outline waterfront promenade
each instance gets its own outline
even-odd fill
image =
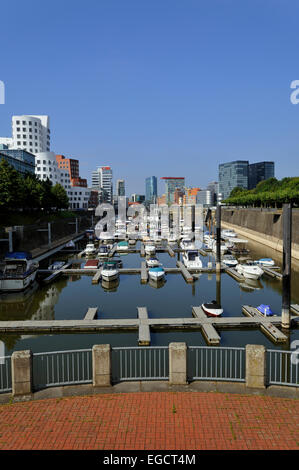
[[[299,449],[299,401],[295,399],[212,392],[157,392],[102,394],[82,397],[52,398],[43,400],[0,405],[0,450],[17,449],[77,450],[82,449],[133,450],[137,449],[148,450],[189,450],[259,449],[272,450]]]

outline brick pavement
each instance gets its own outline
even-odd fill
[[[0,449],[60,449],[122,449],[176,450],[215,449],[299,449],[299,401],[294,399],[276,398],[272,397],[206,392],[146,392],[140,393],[102,394],[93,396],[53,399],[0,405]]]

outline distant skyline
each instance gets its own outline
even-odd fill
[[[296,60],[299,48],[298,22],[299,6],[295,0],[243,0],[213,0],[206,2],[195,0],[89,0],[83,3],[76,0],[43,4],[36,0],[1,4],[2,32],[0,81],[5,84],[5,103],[0,105],[0,137],[11,137],[11,116],[20,114],[49,115],[51,124],[51,151],[80,160],[80,176],[91,182],[91,172],[101,165],[112,166],[114,186],[118,178],[126,181],[126,194],[145,194],[145,178],[152,175],[157,176],[159,195],[164,191],[163,176],[183,176],[188,186],[204,187],[211,181],[218,180],[218,164],[236,160],[274,161],[276,178],[299,175],[299,106],[291,103],[291,82],[299,79],[299,68]]]

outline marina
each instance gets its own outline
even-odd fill
[[[261,280],[247,279],[235,269],[217,261],[217,250],[211,251],[195,247],[201,258],[197,268],[186,267],[191,247],[183,250],[177,242],[170,245],[164,240],[157,242],[138,240],[133,243],[120,243],[115,240],[86,242],[84,237],[75,241],[73,248],[66,250],[64,244],[50,256],[40,260],[37,278],[38,286],[31,296],[5,293],[1,294],[0,315],[0,334],[6,349],[11,352],[11,338],[15,337],[13,349],[33,348],[38,351],[57,347],[64,349],[109,341],[114,346],[132,345],[147,346],[165,345],[172,341],[187,341],[187,344],[217,346],[243,346],[248,343],[271,345],[282,344],[287,348],[291,338],[299,337],[297,323],[299,312],[299,298],[292,298],[290,331],[282,330],[281,301],[282,278],[281,265],[276,257],[274,266],[264,266]],[[222,306],[223,314],[217,317],[209,317],[200,305],[214,298]],[[116,264],[118,278],[102,279],[102,268],[110,260]],[[277,315],[265,318],[253,306],[265,302],[265,297]],[[251,259],[258,259],[259,253],[255,254],[255,247],[247,243]],[[158,268],[150,268],[147,262],[155,255]],[[149,275],[149,270],[160,270],[160,278]],[[59,269],[50,269],[54,261],[63,263]],[[91,255],[85,254],[88,243],[91,251]],[[295,269],[292,276],[297,276]],[[101,248],[107,246],[107,251]]]

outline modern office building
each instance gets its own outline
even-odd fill
[[[141,203],[145,202],[145,195],[142,195],[134,193],[135,194],[132,194],[130,198],[130,202],[137,203]]]
[[[4,159],[11,165],[19,172],[24,175],[27,173],[35,173],[35,156],[32,154],[24,150],[8,149],[6,145],[1,145],[0,152],[0,160]]]
[[[49,116],[43,115],[20,115],[12,117],[12,138],[0,138],[0,144],[4,144],[8,145],[9,149],[18,149],[25,150],[33,154],[50,151],[50,123]]]
[[[112,177],[112,171],[111,167],[107,166],[101,166],[103,167],[99,167],[94,171],[92,173],[92,188],[95,189],[103,189],[105,192],[107,196],[107,200],[104,202],[108,202],[111,203],[112,201],[113,192]]]
[[[264,162],[259,162],[251,164],[249,164],[248,169],[248,189],[252,189],[256,187],[259,182],[270,178],[274,177],[274,162],[272,161],[262,161]]]
[[[206,189],[210,191],[211,192],[212,204],[213,206],[217,205],[217,203],[221,201],[221,195],[219,191],[219,183],[215,181],[213,181],[208,184]]]
[[[165,188],[166,204],[170,204],[174,203],[174,194],[176,189],[179,189],[184,190],[185,184],[185,178],[183,177],[162,177],[161,179],[165,180]]]
[[[71,183],[72,186],[87,187],[87,180],[80,177],[79,174],[79,160],[75,159],[67,158],[65,156],[61,155],[56,155],[56,159],[58,166],[61,170],[67,170],[69,174]]]
[[[205,190],[200,190],[197,194],[196,198],[196,202],[197,204],[201,204],[205,207],[209,207],[214,205],[213,202],[213,195],[211,191],[207,189],[203,189]]]
[[[145,183],[146,194],[145,195],[146,202],[151,203],[156,203],[157,197],[157,177],[155,176],[151,176],[146,178]]]
[[[240,187],[248,189],[248,168],[249,162],[244,160],[239,160],[231,162],[225,163],[219,165],[219,193],[221,193],[223,199],[228,198],[232,190],[236,187]]]
[[[118,179],[116,182],[116,196],[125,196],[125,181],[122,179]]]
[[[197,198],[196,200],[197,195],[200,190],[200,188],[186,188],[185,190],[185,194],[183,199],[183,203],[186,204],[196,204]]]

